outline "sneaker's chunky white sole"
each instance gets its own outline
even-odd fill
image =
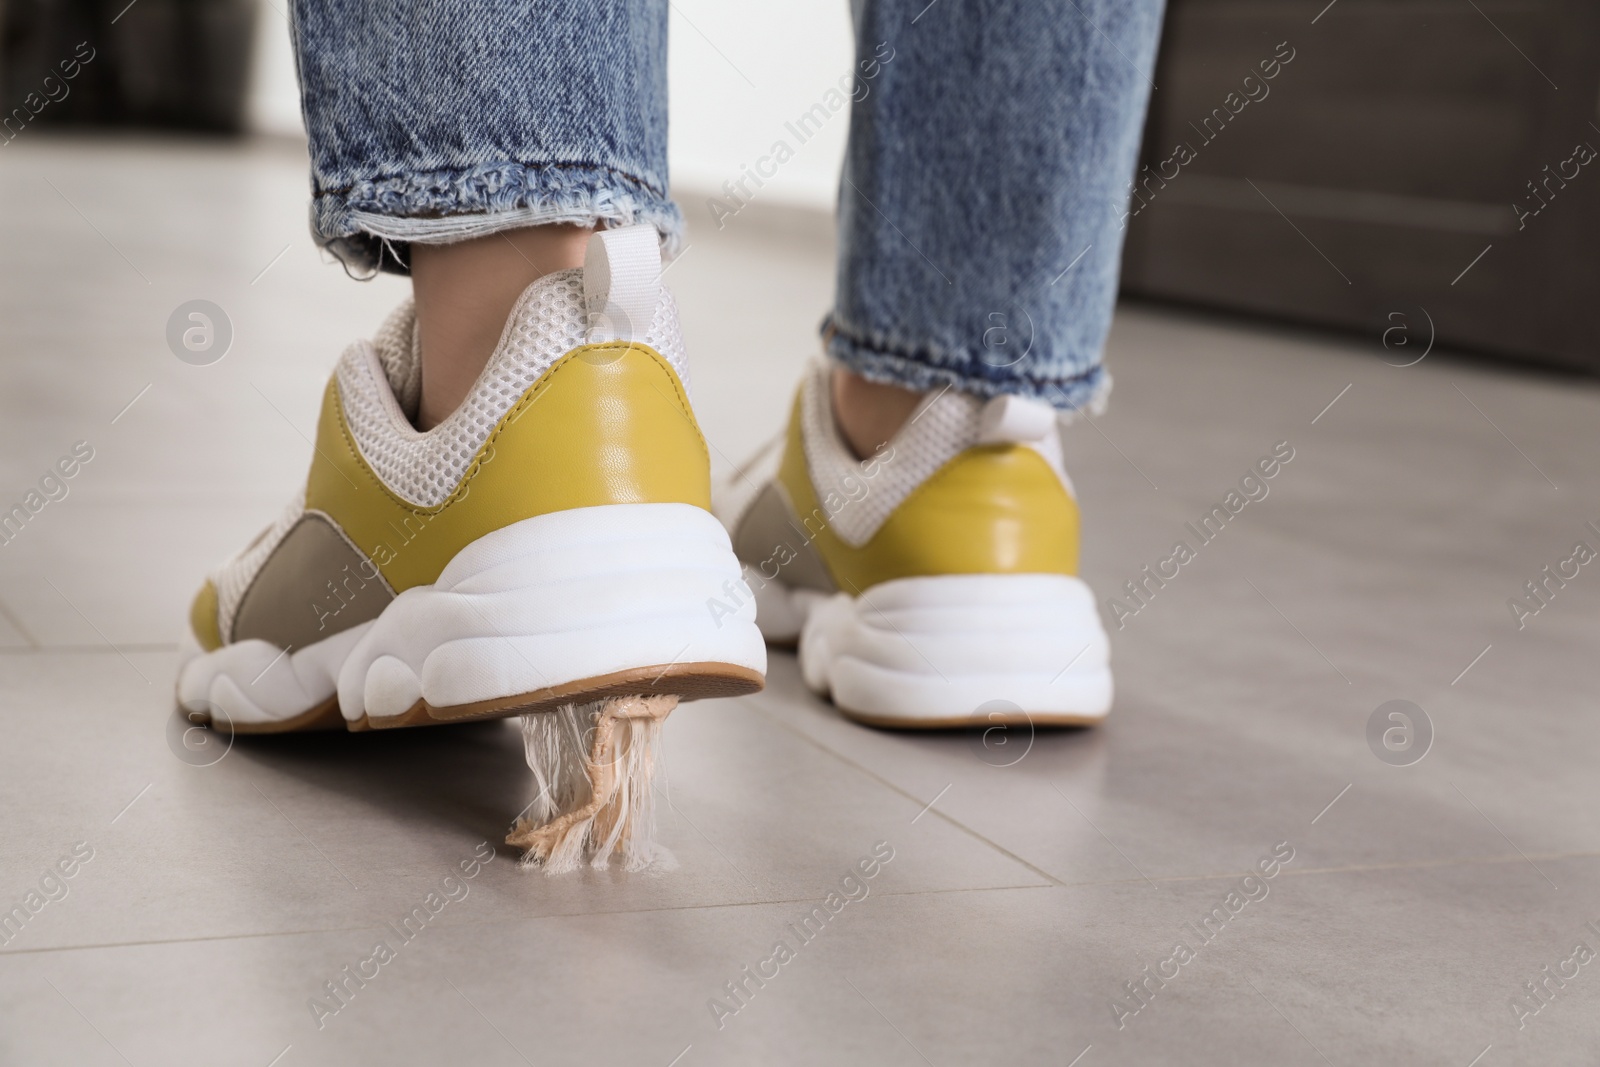
[[[846,716],[868,724],[904,728],[945,728],[1003,724],[1092,725],[1104,718],[1113,702],[1108,642],[1088,586],[1073,576],[1023,574],[938,576],[900,579],[873,586],[860,597],[789,589],[771,581],[757,591],[758,617],[770,641],[793,641],[798,627],[800,667],[808,687],[832,700]]]
[[[710,513],[687,504],[623,504],[569,510],[516,522],[471,543],[448,564],[435,583],[403,591],[372,621],[287,655],[263,641],[238,642],[205,654],[193,646],[179,673],[179,705],[193,717],[211,716],[237,732],[269,732],[342,726],[354,730],[497,718],[615,695],[675,695],[683,699],[740,695],[761,689],[767,659],[752,603],[715,612],[741,573],[724,528]]]

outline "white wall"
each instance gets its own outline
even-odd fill
[[[293,56],[289,38],[286,0],[263,0],[259,8],[249,105],[250,125],[256,132],[304,137]]]
[[[804,143],[784,126],[821,101],[850,73],[853,57],[848,8],[844,0],[821,3],[790,0],[670,0],[670,163],[674,186],[683,196],[685,213],[697,227],[711,222],[704,199],[757,165],[776,173],[759,188],[747,180],[752,202],[832,209],[848,123],[847,108],[840,108]],[[303,136],[285,14],[287,0],[263,0],[251,105],[252,123],[258,131]],[[782,139],[794,155],[779,167],[770,157],[775,142]]]
[[[692,224],[703,225],[710,219],[704,203],[705,195],[742,176],[744,166],[773,170],[772,149],[782,139],[794,153],[760,189],[747,180],[756,202],[833,208],[848,124],[848,107],[839,108],[804,144],[786,126],[819,102],[852,71],[853,49],[848,8],[844,0],[798,2],[790,0],[674,0],[670,21],[671,165],[674,185],[684,193],[683,207]]]

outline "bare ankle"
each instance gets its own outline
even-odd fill
[[[444,420],[461,404],[494,350],[515,302],[528,285],[553,271],[582,266],[590,227],[555,224],[497,233],[452,244],[412,246],[411,265],[422,363],[421,396],[416,423],[424,431]]]
[[[922,398],[923,393],[896,386],[870,381],[845,368],[837,367],[832,371],[831,392],[834,417],[847,443],[859,459],[865,459],[880,450],[908,420]]]

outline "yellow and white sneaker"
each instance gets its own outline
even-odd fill
[[[307,486],[280,519],[210,577],[194,601],[176,690],[183,710],[242,732],[409,726],[500,717],[618,696],[731,697],[761,689],[766,653],[751,609],[713,620],[705,605],[740,574],[727,534],[710,512],[708,453],[690,403],[675,304],[661,284],[655,230],[632,226],[595,235],[584,268],[547,275],[524,291],[486,368],[457,413],[424,434],[410,424],[421,388],[411,304],[396,310],[373,341],[350,345],[326,389]]]
[[[729,484],[719,504],[758,608],[758,624],[769,642],[797,645],[804,680],[853,719],[879,726],[930,728],[1015,723],[1087,725],[1104,718],[1113,700],[1108,643],[1089,587],[1078,576],[1079,516],[1072,485],[1064,469],[1054,410],[1042,402],[1011,396],[985,400],[948,390],[925,397],[903,428],[876,456],[858,462],[834,425],[827,366],[819,363],[802,382],[786,434]],[[726,595],[713,608],[731,624],[745,605]]]

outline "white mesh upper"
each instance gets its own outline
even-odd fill
[[[462,405],[446,420],[427,432],[417,432],[403,412],[389,370],[409,366],[397,352],[379,350],[379,343],[404,344],[402,329],[349,346],[337,370],[346,421],[366,462],[394,493],[420,507],[442,504],[459,485],[467,469],[499,420],[558,359],[585,342],[586,321],[581,269],[547,275],[524,293],[510,319],[494,355]],[[645,341],[664,356],[689,388],[689,378],[673,299],[663,286],[650,332]]]
[[[373,339],[372,344],[399,407],[409,420],[414,419],[420,404],[421,378],[420,344],[417,334],[414,302],[407,298],[386,319]]]
[[[802,439],[811,480],[819,501],[825,501],[830,493],[847,502],[833,514],[829,524],[842,541],[856,548],[865,544],[910,494],[951,459],[967,449],[978,445],[984,399],[947,389],[928,396],[889,443],[892,453],[869,474],[873,462],[856,460],[834,422],[829,384],[832,367],[820,361],[809,371],[801,389]],[[1041,454],[1071,493],[1073,488],[1064,468],[1059,436],[1053,431],[1040,441],[1027,443]]]

